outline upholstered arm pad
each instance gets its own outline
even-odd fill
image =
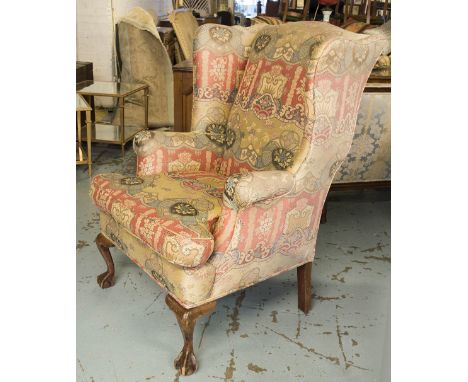
[[[294,177],[289,171],[283,171],[275,170],[273,171],[257,171],[240,174],[240,173],[232,175],[227,179],[223,195],[224,204],[230,208],[236,209],[244,208],[257,202],[264,201],[285,195],[294,187]]]
[[[212,171],[216,162],[222,155],[222,149],[214,144],[206,137],[205,133],[196,131],[184,133],[180,132],[172,132],[153,130],[146,130],[137,134],[134,139],[133,144],[134,150],[137,156],[137,175],[141,176],[172,172]]]

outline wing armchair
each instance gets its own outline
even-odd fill
[[[259,25],[250,28],[204,25],[198,29],[194,45],[194,96],[192,133],[145,131],[135,137],[134,146],[137,156],[137,175],[103,174],[93,178],[90,194],[100,213],[100,231],[96,243],[107,264],[107,271],[97,277],[99,285],[104,288],[114,285],[114,266],[109,248],[115,245],[167,291],[166,302],[176,316],[184,338],[184,347],[174,363],[182,375],[191,375],[197,367],[191,343],[196,318],[214,308],[217,299],[297,267],[299,298],[299,308],[307,314],[311,306],[311,269],[321,212],[332,179],[348,152],[353,136],[358,108],[364,85],[381,49],[379,38],[351,33],[325,23],[315,22],[297,22],[277,26]]]

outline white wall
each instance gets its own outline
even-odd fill
[[[99,81],[110,81],[114,80],[115,72],[114,66],[113,25],[122,16],[135,6],[139,6],[147,10],[151,10],[157,15],[166,15],[172,8],[172,0],[77,0],[76,7],[76,44],[77,60],[82,61],[89,61],[93,63],[94,79]],[[110,104],[104,99],[96,99],[97,106],[110,106]]]

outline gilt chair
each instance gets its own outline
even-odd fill
[[[259,25],[247,28],[207,24],[198,29],[194,44],[194,95],[192,131],[188,133],[145,131],[135,136],[134,147],[137,157],[136,175],[104,174],[93,177],[90,194],[100,213],[100,232],[95,241],[108,269],[96,279],[103,289],[114,285],[114,265],[109,248],[115,245],[167,292],[166,303],[175,314],[184,338],[184,345],[174,364],[182,375],[191,375],[197,368],[192,342],[196,319],[214,308],[218,299],[284,272],[297,268],[299,309],[307,314],[311,306],[311,271],[322,208],[333,177],[348,153],[353,136],[360,99],[369,74],[381,50],[379,37],[354,34],[325,23],[315,22],[297,22],[277,26]]]

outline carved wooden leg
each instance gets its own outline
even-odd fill
[[[207,313],[216,307],[216,301],[211,302],[191,309],[187,309],[182,306],[172,297],[168,294],[166,297],[166,303],[168,306],[175,314],[184,338],[184,345],[182,350],[174,362],[175,368],[179,371],[181,375],[187,376],[193,374],[197,368],[197,362],[193,350],[193,333],[195,324],[198,317]]]
[[[112,257],[109,248],[115,245],[103,235],[99,233],[95,240],[99,251],[106,263],[107,267],[107,271],[101,274],[97,278],[97,282],[101,288],[106,288],[110,287],[114,285],[114,265]]]
[[[311,282],[312,262],[309,262],[297,268],[298,292],[298,308],[306,314],[310,311],[312,298]]]

